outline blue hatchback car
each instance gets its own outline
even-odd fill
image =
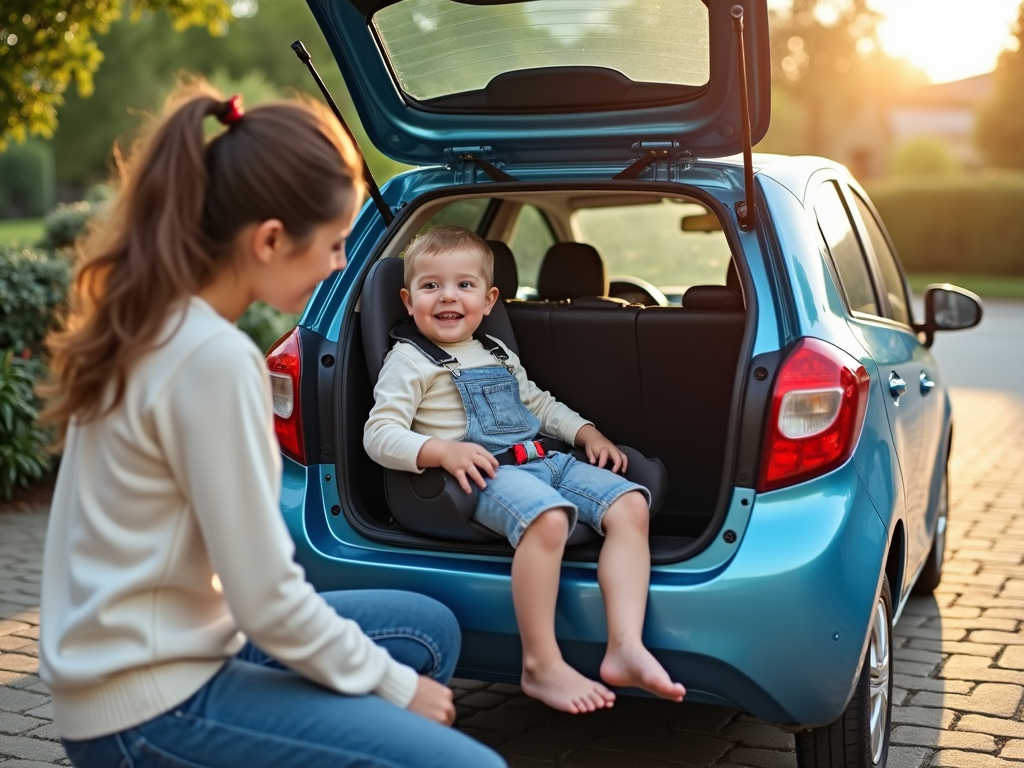
[[[319,589],[392,588],[428,593],[454,610],[464,631],[458,676],[517,683],[521,651],[510,591],[511,547],[469,522],[473,503],[438,469],[416,476],[382,470],[362,450],[363,428],[392,325],[400,319],[401,254],[418,232],[440,223],[462,223],[492,243],[501,300],[487,322],[514,349],[535,382],[668,472],[651,523],[652,571],[644,641],[694,701],[728,705],[794,730],[800,766],[884,766],[887,756],[893,668],[890,632],[910,592],[934,590],[942,573],[952,421],[947,389],[929,348],[935,332],[972,326],[982,317],[978,297],[950,285],[928,288],[922,318],[915,318],[905,277],[886,230],[865,192],[843,167],[822,158],[751,155],[750,146],[768,130],[770,87],[766,0],[310,0],[372,142],[385,154],[419,168],[391,179],[361,211],[348,243],[349,267],[320,284],[298,326],[269,353],[277,431],[285,457],[282,510],[309,578]],[[596,675],[607,637],[595,569],[600,542],[574,531],[562,572],[555,629],[566,659],[585,674]]]

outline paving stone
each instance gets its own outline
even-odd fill
[[[23,622],[13,621],[4,619],[0,621],[0,636],[4,636],[18,632],[21,632],[33,628],[28,624]]]
[[[552,727],[583,732],[594,735],[626,734],[640,739],[653,740],[660,739],[672,732],[668,722],[658,719],[624,715],[617,705],[612,709],[595,712],[583,717],[571,715],[560,715],[547,724]]]
[[[502,683],[492,683],[488,688],[488,690],[509,695],[520,695],[522,691],[520,686]]]
[[[943,616],[927,620],[929,621],[924,626],[929,627],[933,625],[950,628],[961,628],[971,630],[979,630],[984,629],[1005,632],[1016,632],[1020,619],[992,618],[974,618],[970,619],[950,618]]]
[[[917,706],[948,708],[960,711],[1007,716],[1015,716],[1024,690],[1020,686],[989,683],[981,683],[970,695],[946,694],[939,694],[932,692],[923,692],[915,694],[910,703]]]
[[[720,732],[722,738],[737,740],[745,746],[754,747],[766,747],[774,749],[791,749],[794,745],[793,735],[772,724],[760,722],[740,721],[729,726]]]
[[[35,729],[24,734],[26,736],[54,741],[59,741],[60,737],[57,732],[53,723],[52,722],[48,722],[43,725]]]
[[[903,660],[896,660],[892,667],[894,672],[903,675],[911,677],[919,677],[924,678],[929,677],[936,667],[937,663],[925,663]]]
[[[458,730],[463,732],[475,739],[497,750],[505,743],[509,741],[512,737],[511,735],[497,732],[463,727],[462,725],[457,725]]]
[[[0,687],[0,711],[19,713],[24,713],[45,704],[48,700],[47,698],[39,695],[8,687]]]
[[[741,747],[730,752],[728,756],[729,760],[738,765],[745,766],[752,766],[756,768],[795,768],[797,764],[795,751],[785,752],[773,750],[745,748]]]
[[[971,633],[970,638],[971,642],[1005,645],[1024,645],[1024,633],[1016,632],[1004,632],[980,630]]]
[[[982,753],[954,750],[942,750],[933,756],[930,765],[940,768],[1021,768],[1022,764]]]
[[[886,768],[920,768],[931,754],[932,750],[927,748],[900,746],[890,746],[888,754]]]
[[[998,662],[998,666],[1011,669],[1024,670],[1024,646],[1008,646],[1003,653]]]
[[[958,654],[979,655],[991,658],[998,654],[1002,647],[1001,645],[977,643],[971,642],[944,642],[915,638],[910,641],[909,647],[919,649],[936,651],[949,654]]]
[[[924,707],[900,706],[893,708],[892,713],[893,724],[916,725],[947,729],[951,728],[956,714],[952,710]]]
[[[0,653],[0,670],[27,673],[33,673],[37,671],[38,665],[38,659],[31,656],[15,653]]]
[[[501,751],[503,755],[513,755],[541,761],[550,761],[560,758],[591,739],[592,735],[574,731],[545,727],[532,730],[525,734],[515,737],[502,746]]]
[[[36,642],[30,639],[12,634],[10,635],[0,636],[0,653],[18,650],[34,644]]]
[[[1001,718],[987,717],[982,715],[966,714],[961,717],[956,726],[957,730],[972,731],[986,733],[996,736],[1016,738],[1024,738],[1024,722]]]
[[[48,701],[44,704],[34,709],[24,712],[26,715],[40,718],[53,719],[53,711],[52,702]]]
[[[0,754],[12,757],[45,762],[53,762],[66,756],[64,749],[59,743],[20,736],[5,736],[0,744]]]
[[[894,685],[903,688],[913,691],[928,691],[936,693],[954,693],[964,695],[970,693],[974,687],[972,683],[960,680],[951,680],[905,676],[897,673],[893,675]]]
[[[44,722],[36,718],[28,717],[8,712],[0,712],[0,733],[12,734],[14,735],[24,733],[40,726]]]
[[[456,678],[452,678],[449,683],[450,687],[468,690],[474,690],[486,688],[490,683],[483,681]]]
[[[978,656],[954,655],[949,658],[941,669],[940,675],[945,678],[1005,683],[1024,685],[1024,671],[1013,670],[990,666],[992,662],[987,658]]]
[[[943,653],[907,647],[894,650],[893,656],[896,661],[901,663],[909,661],[930,664],[934,666],[942,662],[945,657]]]
[[[0,761],[5,768],[52,768],[54,762],[42,762],[35,760],[26,760],[16,759],[5,761],[1,757]],[[66,765],[70,765],[70,761],[62,761],[56,764]]]
[[[692,766],[709,766],[725,754],[733,745],[728,741],[703,735],[684,733],[676,733],[658,741],[648,742],[640,748],[643,753],[660,759],[676,761]]]
[[[953,731],[915,726],[900,726],[893,729],[890,738],[892,743],[905,745],[935,748],[945,748],[978,751],[994,753],[997,747],[995,740],[991,735],[981,733]]]
[[[998,756],[1008,759],[1019,760],[1024,760],[1024,739],[1016,739],[1006,742]]]
[[[585,747],[574,751],[559,761],[559,765],[565,768],[678,768],[678,763],[654,759],[645,755],[631,755],[627,753],[606,751],[589,747]]]

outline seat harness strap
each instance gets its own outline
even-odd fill
[[[454,378],[458,378],[461,374],[457,358],[430,341],[416,326],[412,318],[407,318],[398,323],[390,332],[390,337],[399,342],[409,343],[434,364],[440,367],[447,368]],[[512,368],[508,363],[508,356],[503,347],[496,341],[487,335],[477,332],[472,335],[499,363],[511,372]]]

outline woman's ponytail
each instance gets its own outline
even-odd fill
[[[52,381],[42,392],[50,401],[43,418],[57,425],[62,436],[71,417],[85,422],[116,408],[124,396],[129,368],[151,349],[175,304],[201,288],[232,259],[236,236],[245,225],[273,218],[281,220],[289,234],[300,240],[356,202],[361,165],[355,150],[328,110],[315,102],[280,102],[257,107],[234,119],[226,130],[207,143],[203,135],[206,117],[226,115],[231,105],[204,81],[195,81],[171,94],[163,120],[135,147],[128,162],[117,162],[121,189],[108,214],[93,223],[81,245],[82,261],[73,283],[69,329],[50,338]]]

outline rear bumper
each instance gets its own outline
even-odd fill
[[[845,708],[864,652],[870,616],[884,569],[887,533],[851,461],[828,475],[800,485],[755,497],[746,527],[740,533],[731,558],[712,570],[695,571],[687,562],[654,567],[643,639],[672,675],[687,686],[689,699],[733,706],[771,722],[816,725],[832,722]],[[318,467],[302,467],[286,460],[282,509],[297,547],[297,558],[318,590],[365,588],[405,589],[433,596],[453,609],[464,632],[458,675],[517,683],[521,651],[510,593],[510,560],[404,550],[367,541],[350,529],[343,538],[336,535],[340,516],[327,523],[327,509],[317,479]],[[593,564],[565,564],[557,606],[556,629],[565,658],[584,673],[596,676],[606,640],[605,616]]]

